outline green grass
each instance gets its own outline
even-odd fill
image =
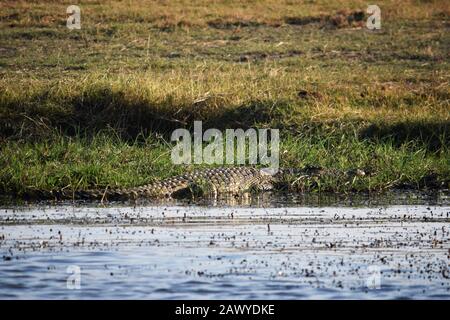
[[[125,142],[112,132],[97,133],[94,138],[68,137],[61,135],[47,141],[29,143],[7,142],[2,146],[0,178],[0,188],[5,192],[22,197],[33,195],[37,190],[48,190],[67,189],[72,190],[96,187],[123,187],[140,185],[192,169],[196,166],[183,167],[172,165],[170,160],[171,146],[155,137],[142,138],[132,142]],[[280,147],[283,167],[321,166],[327,168],[334,168],[344,171],[355,168],[363,168],[368,176],[349,181],[342,176],[331,177],[317,182],[305,182],[299,181],[285,187],[292,191],[350,192],[361,191],[381,191],[394,187],[418,189],[425,188],[447,188],[449,167],[448,154],[430,153],[425,146],[420,146],[410,143],[399,146],[391,139],[378,143],[362,140],[354,136],[330,136],[290,135],[285,136]]]
[[[170,5],[157,1],[141,1],[81,2],[82,29],[70,31],[65,27],[66,3],[58,1],[22,2],[3,1],[0,6],[0,193],[22,197],[36,190],[73,189],[110,186],[134,186],[195,168],[175,166],[170,161],[170,132],[179,127],[191,128],[193,120],[203,120],[203,128],[279,128],[281,136],[281,165],[289,167],[312,165],[341,169],[364,168],[371,176],[346,183],[338,177],[307,185],[296,184],[290,187],[295,191],[379,191],[397,187],[422,188],[448,188],[450,179],[448,127],[450,122],[449,7],[440,1],[405,1],[401,9],[396,1],[382,1],[378,3],[382,11],[382,31],[372,32],[364,28],[364,21],[347,22],[353,11],[366,10],[367,3],[363,1],[249,1],[246,5],[224,0],[211,2],[170,1]]]

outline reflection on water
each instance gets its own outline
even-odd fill
[[[341,199],[331,207],[327,199],[273,196],[188,204],[179,202],[156,204],[115,204],[106,206],[81,204],[35,205],[4,208],[0,213],[0,298],[98,298],[229,299],[416,298],[450,298],[450,274],[449,270],[450,248],[450,208],[446,197],[429,195],[402,195],[389,200],[366,197]]]
[[[0,195],[0,207],[11,208],[23,208],[29,206],[33,207],[51,205],[63,205],[67,204],[79,206],[126,206],[130,205],[139,206],[171,206],[180,205],[187,206],[192,205],[214,207],[220,206],[261,207],[312,206],[327,206],[331,207],[342,206],[365,206],[402,205],[413,205],[426,204],[430,205],[439,204],[443,205],[450,204],[450,190],[432,191],[420,191],[394,190],[381,195],[377,193],[353,193],[347,194],[325,193],[299,193],[267,192],[259,194],[244,194],[238,197],[232,196],[223,196],[219,198],[173,199],[147,200],[143,199],[132,202],[113,202],[107,203],[76,201],[61,201],[59,202],[47,201],[38,202],[34,201],[30,202],[13,200],[4,198]]]

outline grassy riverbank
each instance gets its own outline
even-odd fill
[[[279,128],[281,137],[280,154],[281,166],[317,165],[340,169],[361,168],[370,173],[369,177],[345,183],[338,178],[307,186],[298,186],[300,190],[331,191],[377,191],[396,187],[423,188],[448,188],[450,179],[450,162],[448,130],[450,121],[449,61],[450,43],[450,9],[441,1],[404,1],[401,7],[397,1],[380,1],[383,29],[375,32],[365,29],[366,1],[249,1],[247,5],[225,0],[215,2],[197,1],[196,5],[182,1],[113,1],[106,3],[84,1],[80,4],[82,29],[69,31],[65,25],[67,3],[57,1],[41,1],[37,3],[3,1],[0,5],[0,192],[21,197],[36,190],[73,189],[112,186],[133,186],[195,168],[172,165],[170,158],[170,133],[177,128],[191,128],[193,120],[203,120],[203,128]]]

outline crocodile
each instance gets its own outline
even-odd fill
[[[283,168],[275,171],[270,169],[260,169],[253,167],[238,166],[234,167],[226,167],[198,170],[140,186],[128,188],[108,189],[110,188],[73,191],[55,191],[44,194],[46,198],[67,199],[102,200],[131,200],[141,198],[147,199],[191,197],[197,195],[217,197],[219,195],[231,195],[235,196],[243,193],[255,191],[260,192],[279,188],[286,179],[287,176],[297,177],[297,179],[314,177],[320,177],[324,175],[335,175],[339,173],[335,170],[325,169],[314,167],[306,167],[301,169],[293,168]],[[344,172],[345,175],[350,177],[359,176],[364,176],[365,172],[359,169]]]

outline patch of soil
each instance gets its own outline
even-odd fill
[[[0,56],[5,57],[3,58],[10,57],[14,57],[17,53],[17,49],[12,47],[0,47]]]
[[[360,10],[354,11],[344,10],[342,10],[333,15],[306,16],[308,17],[285,17],[284,21],[288,24],[293,25],[300,25],[300,26],[312,24],[317,24],[323,27],[343,28],[352,27],[361,27],[365,25],[366,17],[365,11]]]
[[[300,99],[308,100],[311,99],[321,99],[322,97],[322,96],[319,92],[315,91],[312,91],[304,89],[301,89],[297,91],[297,97]]]
[[[274,53],[256,52],[243,54],[239,56],[236,60],[236,62],[252,62],[266,60],[274,60],[292,57],[297,56],[304,54],[302,51],[296,50],[291,50],[286,52],[280,53]]]
[[[230,29],[242,27],[257,27],[263,25],[263,24],[257,21],[252,20],[240,19],[226,18],[224,19],[220,18],[216,18],[218,19],[211,20],[206,23],[210,27],[218,29]]]

